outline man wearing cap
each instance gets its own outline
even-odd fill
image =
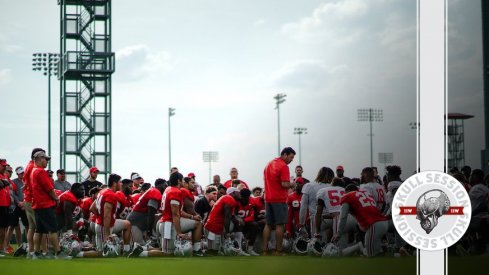
[[[40,151],[34,154],[34,166],[31,177],[32,183],[32,208],[34,209],[36,221],[36,232],[34,235],[34,246],[35,252],[33,259],[41,257],[41,234],[47,234],[48,238],[54,249],[56,258],[69,259],[72,257],[66,255],[60,248],[57,233],[57,223],[56,219],[55,208],[59,203],[59,199],[54,190],[54,185],[45,169],[51,157],[47,155],[44,151]]]
[[[229,237],[229,235],[232,231],[233,228],[231,226],[235,211],[241,198],[239,189],[235,187],[230,187],[226,190],[226,194],[217,200],[209,214],[208,220],[204,226],[207,232],[208,246],[210,251],[211,250],[217,251],[225,237]]]
[[[189,178],[193,179],[193,183],[194,189],[192,191],[193,195],[200,197],[204,196],[202,186],[195,181],[196,175],[192,172],[188,174],[188,178]]]
[[[71,183],[70,183],[67,181],[66,180],[65,170],[63,169],[58,169],[56,172],[57,176],[57,180],[54,181],[54,188],[63,192],[72,190],[71,189]]]
[[[243,181],[238,179],[238,173],[239,175],[237,168],[233,167],[230,170],[230,175],[231,179],[227,180],[224,184],[225,187],[228,188],[232,186],[233,184],[233,180],[239,180],[242,185],[246,188],[249,189],[248,185]]]
[[[88,197],[89,195],[89,190],[95,187],[101,187],[102,185],[102,183],[96,180],[99,172],[99,169],[95,166],[90,168],[89,173],[90,173],[89,178],[85,181],[81,183],[83,184],[85,191],[85,197]]]
[[[8,226],[9,208],[11,202],[10,191],[10,184],[6,175],[6,171],[8,164],[5,159],[0,159],[0,258],[5,256],[4,245],[6,234],[6,230]]]
[[[276,250],[274,254],[279,256],[283,255],[282,248],[282,244],[285,225],[287,222],[287,196],[289,188],[295,187],[295,183],[290,183],[290,173],[288,165],[293,161],[296,153],[291,147],[286,147],[281,152],[280,157],[276,158],[269,162],[264,170],[265,203],[266,211],[266,224],[263,231],[263,250],[265,254],[268,249],[268,242],[270,238],[272,227],[275,226],[275,230]]]
[[[342,165],[338,165],[336,168],[336,173],[337,177],[343,179],[344,175],[344,169]]]
[[[131,180],[133,181],[133,185],[132,189],[135,190],[139,189],[141,184],[145,183],[144,182],[144,179],[138,173],[134,172],[132,173],[131,174]]]

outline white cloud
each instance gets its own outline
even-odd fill
[[[171,53],[164,51],[154,51],[146,45],[141,44],[124,47],[116,52],[117,70],[117,76],[120,80],[127,81],[139,80],[145,77],[159,77],[175,69],[176,63]]]
[[[11,70],[9,69],[0,69],[0,85],[4,85],[10,82],[11,78]]]
[[[265,23],[266,25],[267,20],[262,18],[260,19],[259,19],[254,22],[254,26],[256,27],[260,27],[264,25]]]

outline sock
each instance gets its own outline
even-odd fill
[[[239,248],[241,249],[242,243],[243,233],[241,232],[235,232],[234,238],[238,243]]]
[[[124,252],[126,252],[130,251],[130,245],[128,244],[126,245],[125,243],[123,248]]]
[[[201,248],[201,242],[195,242],[193,245],[193,250],[195,251],[199,251]]]
[[[142,253],[138,256],[141,257],[148,257],[148,251],[145,251],[141,252]]]

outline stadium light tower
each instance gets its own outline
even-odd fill
[[[299,139],[299,165],[302,165],[301,148],[301,135],[306,134],[307,134],[307,128],[294,128],[294,132],[293,133],[294,135],[298,135]]]
[[[277,110],[278,126],[278,155],[280,155],[281,148],[280,141],[280,109],[279,107],[281,103],[285,102],[285,100],[286,94],[278,93],[274,98],[276,101],[276,105],[275,109]]]
[[[219,157],[219,155],[217,151],[204,151],[203,154],[203,161],[209,163],[209,183],[212,183],[211,178],[211,163],[213,162],[217,162]]]
[[[169,154],[169,167],[168,171],[172,170],[171,169],[171,119],[170,119],[174,114],[175,116],[175,108],[168,108],[168,136]]]
[[[372,168],[373,164],[373,141],[372,122],[375,122],[373,121],[379,122],[383,121],[383,110],[379,109],[375,109],[370,108],[366,109],[359,109],[357,110],[358,120],[360,122],[368,121],[370,124],[370,165]]]
[[[32,66],[32,71],[40,71],[44,75],[48,77],[48,155],[52,156],[51,155],[51,83],[50,79],[52,75],[58,76],[58,70],[59,54],[55,53],[33,53]],[[48,162],[48,168],[51,169],[51,162]]]

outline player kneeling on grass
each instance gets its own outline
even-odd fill
[[[342,197],[340,202],[342,206],[340,214],[340,219],[338,232],[332,237],[332,243],[336,242],[345,231],[347,223],[348,215],[350,213],[355,217],[362,231],[366,232],[365,237],[366,254],[369,257],[375,256],[382,253],[381,242],[388,229],[388,222],[386,217],[382,215],[377,207],[373,198],[368,193],[359,191],[357,186],[353,184],[349,184],[345,189],[346,194]]]
[[[175,240],[180,239],[187,239],[188,235],[184,233],[192,232],[193,254],[195,256],[204,256],[201,245],[202,229],[200,218],[192,215],[182,210],[183,203],[182,198],[182,193],[180,189],[182,187],[183,175],[177,172],[173,172],[170,176],[169,182],[170,186],[165,189],[162,197],[161,208],[162,216],[159,223],[159,231],[161,235],[161,240],[162,252],[166,255],[174,254],[175,244]]]
[[[115,194],[116,191],[120,190],[120,185],[121,177],[116,174],[110,174],[108,181],[108,188],[104,189],[100,191],[90,209],[90,211],[96,215],[96,223],[95,227],[96,239],[96,245],[97,251],[102,252],[104,244],[112,233],[117,234],[123,232],[124,254],[128,255],[130,251],[131,223],[125,220],[115,219],[115,215],[117,206],[117,198]]]
[[[74,183],[69,191],[63,192],[59,197],[60,203],[57,205],[56,212],[58,227],[58,231],[62,232],[69,235],[73,235],[73,229],[75,221],[81,214],[81,200],[84,196],[85,192],[84,187],[81,183]]]
[[[243,226],[239,226],[235,231],[235,239],[241,249],[243,234],[246,236],[248,241],[247,246],[247,253],[241,251],[240,255],[247,256],[259,256],[259,254],[254,251],[254,246],[257,236],[261,231],[259,225],[254,219],[254,206],[250,203],[250,199],[251,191],[245,188],[240,190],[240,194],[241,198],[238,204],[238,208],[237,215],[243,222]]]
[[[223,243],[224,239],[229,239],[232,229],[231,225],[235,210],[241,197],[240,192],[236,187],[231,187],[226,190],[227,195],[223,196],[217,200],[209,215],[209,217],[204,227],[207,231],[208,247],[215,255],[217,251],[223,247]]]

